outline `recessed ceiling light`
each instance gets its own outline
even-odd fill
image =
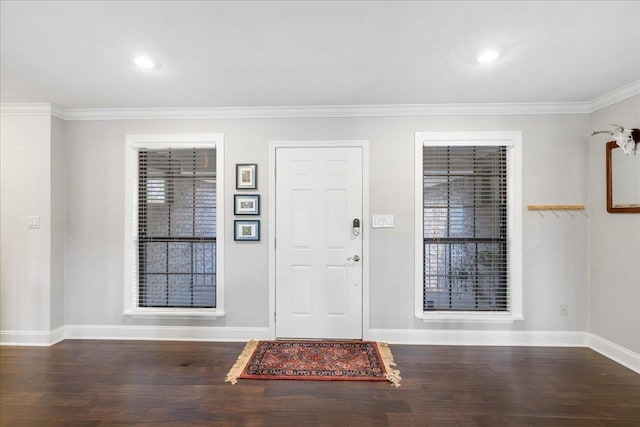
[[[151,58],[144,56],[139,56],[134,58],[134,62],[138,67],[142,69],[149,70],[155,68],[156,65]]]
[[[493,50],[486,50],[482,52],[481,52],[477,59],[479,63],[488,63],[493,61],[499,57],[499,53],[497,51]]]

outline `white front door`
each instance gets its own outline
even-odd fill
[[[276,247],[275,251],[276,309],[276,336],[280,338],[305,338],[362,339],[362,227],[354,232],[354,219],[362,225],[363,201],[363,151],[362,147],[277,147],[276,152]]]

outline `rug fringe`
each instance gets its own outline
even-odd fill
[[[229,382],[233,385],[237,384],[237,379],[242,373],[244,367],[253,353],[255,349],[259,342],[255,340],[250,340],[245,346],[243,350],[237,359],[235,363],[228,373],[226,377],[225,382]]]
[[[378,342],[378,347],[381,357],[386,369],[386,379],[393,384],[392,385],[396,387],[400,387],[401,378],[399,369],[394,369],[390,366],[396,366],[389,345],[386,343]]]

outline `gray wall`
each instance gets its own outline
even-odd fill
[[[612,139],[602,135],[592,138],[589,145],[589,201],[591,208],[589,240],[589,265],[590,285],[589,306],[590,318],[589,331],[626,348],[636,353],[640,353],[640,214],[610,214],[606,212],[605,149],[605,141]],[[635,96],[589,115],[589,125],[591,130],[599,130],[610,129],[609,124],[614,123],[633,128],[640,128],[640,96]]]
[[[51,121],[51,241],[51,328],[53,330],[64,325],[64,302],[65,298],[64,289],[65,238],[66,226],[66,157],[64,135],[65,123],[60,119],[53,117]]]
[[[257,244],[234,244],[232,226],[227,226],[225,250],[225,316],[216,320],[174,320],[132,319],[123,317],[123,235],[124,142],[126,133],[225,133],[226,224],[233,224],[232,197],[234,193],[234,164],[242,162],[258,163],[258,189],[263,201],[262,212],[263,235],[268,236],[268,140],[330,140],[365,139],[370,141],[370,196],[371,214],[395,214],[395,228],[370,230],[370,315],[370,328],[498,329],[578,331],[587,329],[587,242],[587,216],[562,214],[558,217],[546,212],[543,216],[526,210],[526,204],[587,204],[587,115],[507,116],[453,116],[317,119],[162,120],[74,121],[65,123],[67,206],[67,246],[65,311],[67,324],[131,324],[239,326],[264,327],[268,325],[268,250],[265,238]],[[511,324],[426,324],[414,318],[414,170],[414,135],[416,131],[491,131],[520,129],[523,133],[524,275],[524,321]],[[568,316],[560,316],[560,303],[569,305]]]
[[[48,332],[50,328],[51,246],[51,117],[45,114],[36,116],[1,116],[0,121],[0,169],[1,175],[0,204],[1,208],[0,223],[1,242],[0,253],[0,331],[23,331]],[[27,229],[27,216],[40,216],[40,229]]]

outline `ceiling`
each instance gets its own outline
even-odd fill
[[[0,101],[5,102],[48,102],[70,108],[298,106],[398,104],[584,102],[640,79],[640,1],[471,2],[331,1],[307,2],[71,1],[1,1],[0,12]],[[131,59],[144,52],[160,64],[155,70],[145,71],[136,68]],[[476,60],[479,51],[488,47],[498,49],[502,55],[492,64],[479,64]]]

